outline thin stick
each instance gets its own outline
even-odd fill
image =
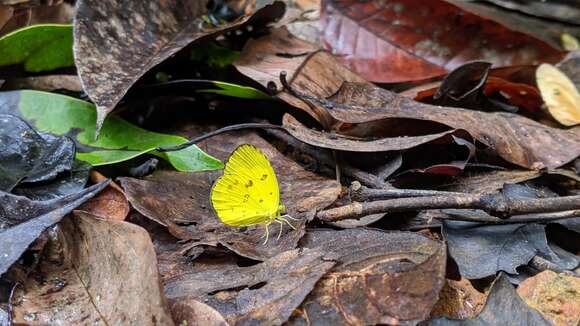
[[[243,123],[229,126],[222,128],[216,130],[205,134],[190,140],[182,144],[172,146],[158,147],[156,150],[160,152],[165,152],[178,151],[186,148],[191,146],[204,140],[223,133],[237,130],[250,129],[280,129],[285,130],[283,126],[270,124],[266,123]]]
[[[426,209],[448,209],[452,208],[465,209],[481,209],[495,216],[504,217],[526,214],[556,212],[572,210],[580,210],[580,196],[572,196],[536,199],[519,199],[509,198],[500,193],[491,194],[465,194],[450,196],[435,196],[391,199],[368,202],[356,202],[343,206],[317,212],[318,219],[325,221],[337,221],[345,219],[354,219],[373,214],[416,211]]]
[[[384,199],[416,197],[437,196],[451,196],[464,195],[464,193],[431,190],[411,189],[399,189],[395,188],[385,189],[373,189],[364,186],[360,183],[356,181],[351,184],[349,191],[352,199],[359,202],[378,200]]]
[[[580,217],[580,210],[571,210],[569,211],[565,211],[549,213],[537,214],[514,215],[507,219],[504,219],[492,216],[487,216],[475,215],[471,216],[463,215],[453,215],[447,214],[435,217],[434,219],[441,220],[466,221],[490,224],[507,224],[530,223],[548,222],[557,220]]]

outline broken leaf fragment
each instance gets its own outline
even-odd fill
[[[579,91],[574,84],[561,70],[554,66],[549,64],[543,64],[538,67],[536,73],[537,83],[544,101],[551,115],[561,124],[567,126],[572,126],[580,124],[580,95]]]

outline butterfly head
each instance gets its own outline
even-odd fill
[[[279,204],[278,209],[276,214],[278,215],[276,216],[280,216],[285,214],[286,212],[286,206],[283,204]]]

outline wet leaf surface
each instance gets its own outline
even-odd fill
[[[555,273],[551,271],[545,271],[527,279],[519,285],[517,292],[528,305],[537,310],[548,320],[555,325],[577,325],[580,321],[580,278],[572,276]]]
[[[557,261],[562,260],[549,246],[546,238],[544,225],[535,224],[484,225],[470,222],[450,221],[443,221],[443,234],[448,242],[450,256],[457,262],[461,275],[469,279],[478,279],[493,275],[500,270],[513,274],[517,274],[517,268],[528,263],[534,256],[539,255],[547,259]]]
[[[97,106],[98,115],[96,120],[100,129],[105,117],[117,104],[133,84],[148,71],[200,38],[241,25],[249,19],[249,14],[230,23],[224,22],[218,26],[205,23],[203,17],[212,14],[207,10],[208,1],[195,1],[173,0],[154,3],[82,0],[77,3],[74,30],[74,44],[75,62],[85,90]],[[265,21],[279,19],[284,11],[284,4],[278,3],[263,9],[262,15],[258,14],[258,19]],[[102,51],[94,52],[99,47]]]
[[[145,230],[138,226],[120,221],[100,220],[90,215],[80,213],[61,222],[61,242],[52,243],[55,253],[51,259],[46,259],[18,290],[14,299],[14,320],[17,323],[54,324],[62,323],[82,324],[87,323],[112,325],[130,323],[142,325],[172,325],[171,316],[165,306],[159,279],[155,254],[151,240]]]
[[[46,134],[39,134],[20,118],[12,115],[0,114],[0,190],[9,192],[20,183],[35,183],[55,179],[58,174],[71,169],[74,159],[75,145],[68,137],[57,137]]]
[[[216,173],[196,174],[188,174],[165,171],[157,171],[142,180],[130,178],[121,178],[121,183],[133,207],[149,218],[167,227],[177,238],[197,241],[201,244],[205,243],[214,244],[218,242],[239,254],[253,259],[262,260],[295,247],[304,232],[304,226],[308,212],[326,207],[335,201],[340,193],[340,187],[336,181],[327,179],[306,171],[300,166],[282,155],[268,143],[254,133],[231,133],[226,135],[213,137],[200,146],[207,148],[207,152],[225,161],[238,145],[248,143],[257,146],[268,156],[277,175],[281,191],[281,200],[290,215],[300,221],[292,221],[298,230],[292,232],[286,226],[279,241],[273,235],[266,245],[263,244],[264,227],[260,225],[247,228],[245,231],[222,224],[214,213],[209,200],[211,186],[220,174]],[[279,225],[273,223],[270,227],[270,235],[279,233]]]
[[[411,0],[357,2],[350,0],[328,0],[323,6],[321,21],[322,38],[326,46],[336,52],[348,66],[368,80],[380,82],[392,82],[425,79],[440,75],[466,62],[484,58],[492,62],[497,66],[504,66],[533,63],[542,60],[556,60],[563,55],[561,51],[532,36],[512,30],[485,17],[480,17],[444,1],[433,1],[427,2]]]
[[[428,318],[430,312],[438,299],[440,291],[444,283],[446,256],[445,245],[414,233],[402,232],[386,232],[361,228],[338,231],[318,229],[308,231],[301,243],[301,247],[314,249],[318,248],[336,255],[338,264],[319,281],[315,288],[292,318],[290,324],[297,325],[308,323],[317,325],[384,324],[414,323]]]
[[[81,204],[97,194],[107,185],[107,181],[85,189],[77,193],[47,201],[33,201],[23,197],[0,192],[0,242],[3,248],[3,253],[0,257],[0,275],[4,274],[12,264],[18,260],[28,247],[46,228],[59,222],[63,217]]]
[[[501,274],[495,281],[491,289],[484,308],[482,312],[475,318],[467,320],[455,320],[444,318],[435,319],[430,321],[431,325],[437,326],[442,325],[498,325],[502,324],[517,325],[550,325],[550,323],[543,318],[539,312],[527,306],[523,300],[518,295],[515,289],[509,282],[504,274]]]
[[[0,93],[0,113],[11,114],[21,117],[39,131],[59,135],[67,135],[76,142],[77,159],[89,162],[93,166],[105,165],[121,162],[147,153],[151,153],[168,161],[179,171],[198,171],[218,169],[222,167],[221,162],[206,154],[195,146],[176,152],[160,153],[155,151],[156,147],[180,144],[187,140],[182,137],[156,133],[147,131],[117,117],[112,117],[102,126],[101,136],[95,141],[95,130],[96,112],[93,104],[70,97],[51,93],[24,90]]]
[[[189,302],[192,298],[212,307],[223,315],[230,325],[266,324],[271,325],[276,325],[284,323],[314,287],[315,283],[335,264],[323,251],[315,249],[295,249],[283,252],[258,264],[246,267],[240,267],[235,261],[229,260],[221,261],[215,257],[207,261],[198,259],[183,272],[164,279],[165,291],[168,298],[176,302]]]

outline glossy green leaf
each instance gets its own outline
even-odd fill
[[[72,25],[59,25],[51,24],[49,25],[34,25],[17,30],[0,38],[0,66],[22,64],[25,71],[34,72],[50,71],[60,68],[70,67],[74,66],[73,52],[72,50],[73,42]]]
[[[157,147],[181,144],[188,140],[183,137],[150,132],[133,125],[115,116],[107,118],[101,130],[99,138],[95,140],[96,113],[95,106],[90,103],[70,97],[46,92],[24,90],[0,93],[0,113],[14,114],[21,117],[33,126],[37,130],[58,135],[67,135],[75,141],[77,146],[77,158],[95,166],[111,164],[125,161],[143,154],[149,153],[165,159],[179,171],[202,171],[222,168],[223,164],[218,160],[208,155],[196,146],[192,146],[181,151],[162,153],[155,151]]]
[[[239,85],[225,82],[217,81],[211,81],[213,88],[196,90],[196,92],[205,93],[212,93],[227,96],[245,99],[259,99],[266,100],[271,99],[271,96],[259,90],[252,87]]]

